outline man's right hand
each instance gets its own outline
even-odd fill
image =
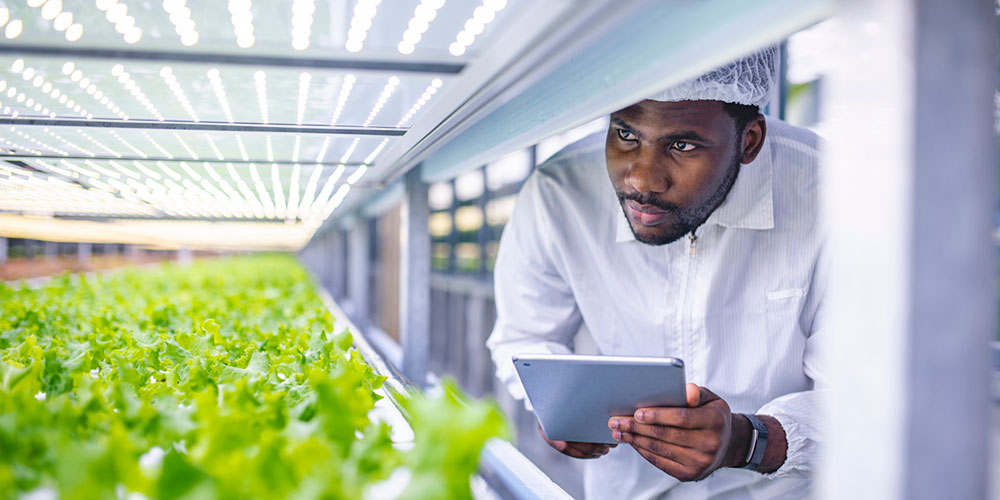
[[[560,452],[571,457],[582,459],[589,459],[598,458],[609,453],[611,447],[617,446],[617,444],[608,445],[599,443],[571,442],[563,441],[553,441],[548,438],[539,424],[538,428],[541,435],[546,442],[555,449]]]

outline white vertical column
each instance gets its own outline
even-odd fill
[[[0,237],[0,264],[5,263],[8,259],[8,238],[4,237]]]
[[[995,19],[992,1],[938,2],[931,0],[842,0],[839,15],[844,32],[825,101],[830,130],[823,190],[825,212],[831,229],[828,247],[833,276],[828,301],[831,324],[825,335],[830,390],[826,399],[826,441],[818,491],[825,498],[933,499],[986,497],[990,363],[988,342],[995,333],[996,300],[994,250],[990,238],[996,191],[996,150],[992,132],[995,71]]]
[[[428,199],[428,185],[420,179],[419,165],[406,173],[404,178],[405,194],[401,212],[400,320],[401,341],[403,350],[403,371],[416,385],[425,385],[430,347],[430,237],[428,229],[429,210]]]
[[[58,243],[51,241],[44,241],[43,244],[43,249],[44,255],[46,259],[55,259],[57,255]]]
[[[92,243],[82,242],[78,244],[78,250],[77,254],[78,258],[78,262],[83,263],[89,262],[91,256],[92,250]]]
[[[358,215],[353,222],[348,233],[348,244],[347,257],[350,268],[348,287],[348,294],[353,305],[352,316],[356,323],[369,323],[370,307],[369,300],[371,287],[369,251],[370,235],[368,220]]]

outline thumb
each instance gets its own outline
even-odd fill
[[[687,403],[689,407],[697,407],[721,398],[708,389],[689,382],[686,386],[686,391]]]
[[[700,389],[698,385],[691,383],[686,383],[686,398],[688,407],[695,407],[699,406],[700,400]]]

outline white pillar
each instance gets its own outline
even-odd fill
[[[831,324],[825,335],[831,387],[826,399],[825,461],[820,468],[820,497],[893,499],[986,498],[990,397],[990,340],[996,333],[995,251],[991,239],[996,188],[996,140],[993,134],[993,91],[996,73],[994,4],[989,0],[946,2],[930,0],[842,0],[839,21],[843,28],[826,102],[830,131],[822,196],[831,231],[828,247],[833,279],[828,299]]]
[[[348,294],[353,305],[351,313],[356,323],[366,323],[370,321],[369,295],[371,288],[369,250],[369,238],[370,234],[368,220],[359,216],[354,221],[348,233],[348,244],[347,255],[349,270]]]
[[[430,238],[428,230],[429,207],[428,202],[428,185],[420,179],[419,165],[405,174],[405,197],[402,205],[400,248],[401,261],[400,272],[400,335],[403,352],[403,371],[416,385],[425,385],[430,347]]]
[[[85,263],[89,262],[91,256],[92,250],[92,243],[78,243],[78,261],[81,263]]]
[[[8,238],[4,237],[0,237],[0,264],[5,263],[8,259]]]
[[[58,249],[57,243],[52,241],[45,241],[43,244],[43,249],[44,255],[46,259],[54,259],[57,257]]]

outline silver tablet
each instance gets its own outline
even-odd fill
[[[540,354],[523,354],[512,357],[515,367],[530,402],[547,437],[551,440],[615,444],[607,424],[610,416],[631,416],[637,408],[647,407],[686,406],[686,398],[684,366],[680,359],[674,358]]]

